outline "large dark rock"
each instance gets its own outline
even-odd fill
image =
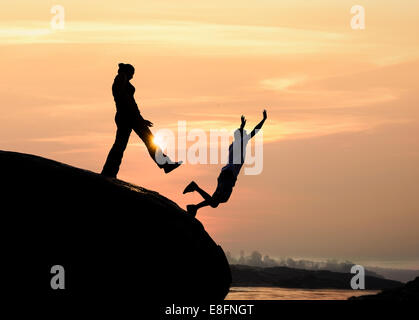
[[[157,193],[122,181],[109,179],[95,173],[31,155],[0,151],[1,184],[1,220],[2,236],[1,290],[9,296],[18,293],[20,298],[27,295],[34,297],[46,296],[123,299],[148,299],[160,302],[222,300],[228,292],[231,281],[230,269],[223,251],[209,236],[199,221],[189,215],[176,204]],[[65,270],[65,290],[52,290],[50,285],[51,269],[55,265],[62,265]]]
[[[407,301],[419,301],[419,276],[417,278],[407,283],[403,286],[396,288],[383,290],[383,291],[375,295],[367,295],[356,297],[351,297],[350,300],[384,300]]]

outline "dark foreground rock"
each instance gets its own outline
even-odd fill
[[[367,295],[356,297],[351,297],[350,300],[385,300],[408,301],[419,301],[419,277],[415,278],[417,279],[411,281],[407,283],[403,286],[398,288],[391,289],[387,289],[375,295]]]
[[[350,283],[351,279],[354,275],[350,273],[342,273],[323,270],[316,271],[290,268],[286,267],[272,267],[266,268],[241,265],[231,265],[232,279],[233,279],[232,286],[262,286],[292,288],[317,289],[351,289]],[[365,285],[367,290],[378,290],[386,288],[395,288],[403,285],[401,282],[369,276],[365,276]]]
[[[17,294],[20,300],[24,297],[65,296],[89,299],[140,299],[160,302],[222,300],[228,292],[231,281],[230,269],[223,251],[209,236],[199,221],[191,217],[173,202],[155,192],[121,181],[109,179],[95,173],[31,155],[0,151],[1,189],[1,291],[9,297]],[[51,268],[55,265],[62,265],[65,270],[65,290],[52,290],[50,283],[52,277]]]

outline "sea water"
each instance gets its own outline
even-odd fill
[[[329,289],[295,289],[275,287],[232,287],[225,300],[345,300],[353,296],[368,295],[377,293],[380,291],[364,290],[351,290]]]

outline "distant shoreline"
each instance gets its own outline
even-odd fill
[[[350,273],[342,273],[323,270],[311,270],[297,269],[285,267],[272,267],[266,268],[241,265],[230,265],[232,276],[232,287],[272,287],[292,289],[329,289],[334,290],[338,289],[345,290],[352,290],[350,282],[353,275]],[[402,282],[365,275],[365,290],[379,290],[391,288],[395,288],[403,286]]]

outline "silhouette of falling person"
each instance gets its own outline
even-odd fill
[[[241,127],[235,131],[233,143],[229,147],[229,157],[227,165],[223,167],[217,181],[218,181],[216,190],[212,196],[210,195],[202,189],[193,181],[184,189],[183,194],[196,191],[205,199],[201,203],[194,205],[187,205],[187,212],[196,217],[197,210],[203,207],[208,206],[215,208],[221,203],[227,202],[230,197],[240,171],[244,163],[247,143],[262,127],[267,118],[267,113],[265,109],[263,112],[263,120],[254,128],[249,135],[244,128],[246,121],[244,116],[241,117]]]
[[[125,150],[132,130],[143,140],[151,157],[164,172],[168,173],[180,166],[182,162],[172,162],[167,156],[163,154],[161,150],[153,141],[153,135],[149,128],[153,126],[153,123],[143,118],[140,113],[134,97],[135,87],[129,82],[133,77],[135,70],[133,66],[129,64],[120,63],[118,73],[114,80],[112,87],[112,91],[116,106],[116,113],[115,120],[117,129],[115,141],[109,153],[102,171],[102,175],[114,178],[116,178],[123,156]]]

